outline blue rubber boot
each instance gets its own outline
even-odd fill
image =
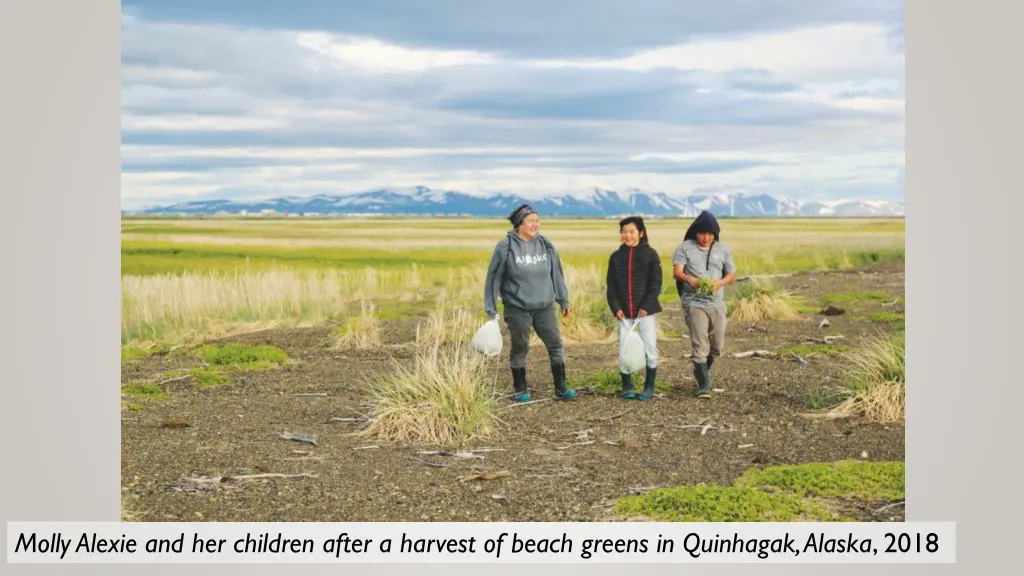
[[[513,400],[516,402],[527,402],[531,400],[531,396],[528,392],[526,378],[526,367],[522,368],[511,368],[515,393]]]
[[[646,370],[644,389],[640,395],[636,395],[638,400],[645,401],[652,399],[654,394],[657,370],[657,368],[652,368],[648,367]]]
[[[636,395],[633,390],[633,385],[632,376],[624,373],[620,373],[622,385],[622,393],[619,398],[630,400],[636,398]]]
[[[555,398],[562,400],[574,399],[578,396],[575,391],[567,388],[566,381],[565,365],[561,363],[552,363],[551,366],[552,375],[554,380],[555,394]]]

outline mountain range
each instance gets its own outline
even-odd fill
[[[331,216],[378,215],[439,215],[489,217],[505,217],[516,207],[524,203],[532,204],[543,216],[596,217],[616,217],[628,215],[692,217],[705,209],[720,217],[901,217],[905,215],[905,204],[880,200],[801,201],[791,198],[780,198],[767,194],[694,194],[683,196],[632,189],[621,192],[599,188],[588,188],[571,194],[553,195],[529,199],[511,194],[497,193],[484,196],[418,186],[409,188],[381,188],[352,194],[338,195],[321,194],[307,197],[288,196],[256,201],[220,200],[199,200],[132,210],[122,210],[122,214],[167,215],[258,214],[265,211],[286,214]]]

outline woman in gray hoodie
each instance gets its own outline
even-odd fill
[[[495,247],[487,272],[484,307],[489,318],[497,318],[497,301],[499,296],[504,306],[504,319],[511,336],[510,364],[517,403],[530,401],[526,378],[526,365],[531,327],[545,344],[548,353],[556,399],[573,399],[577,394],[566,386],[565,358],[558,317],[554,305],[557,301],[564,317],[569,314],[569,298],[558,253],[548,239],[539,234],[540,216],[533,207],[525,204],[516,209],[508,218],[514,227]]]

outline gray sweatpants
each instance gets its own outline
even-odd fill
[[[560,331],[558,314],[555,307],[537,311],[529,311],[513,307],[506,304],[504,308],[504,319],[509,330],[511,343],[510,364],[512,368],[525,368],[528,355],[531,327],[546,346],[550,363],[564,363],[564,349]]]
[[[709,308],[690,307],[684,309],[684,317],[688,328],[691,341],[691,361],[695,363],[704,363],[709,356],[717,358],[721,355],[725,345],[726,317],[726,310],[724,306],[717,306]]]

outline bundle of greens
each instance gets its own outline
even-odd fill
[[[713,288],[714,284],[712,279],[708,278],[701,278],[698,280],[697,291],[700,294],[713,295]]]

